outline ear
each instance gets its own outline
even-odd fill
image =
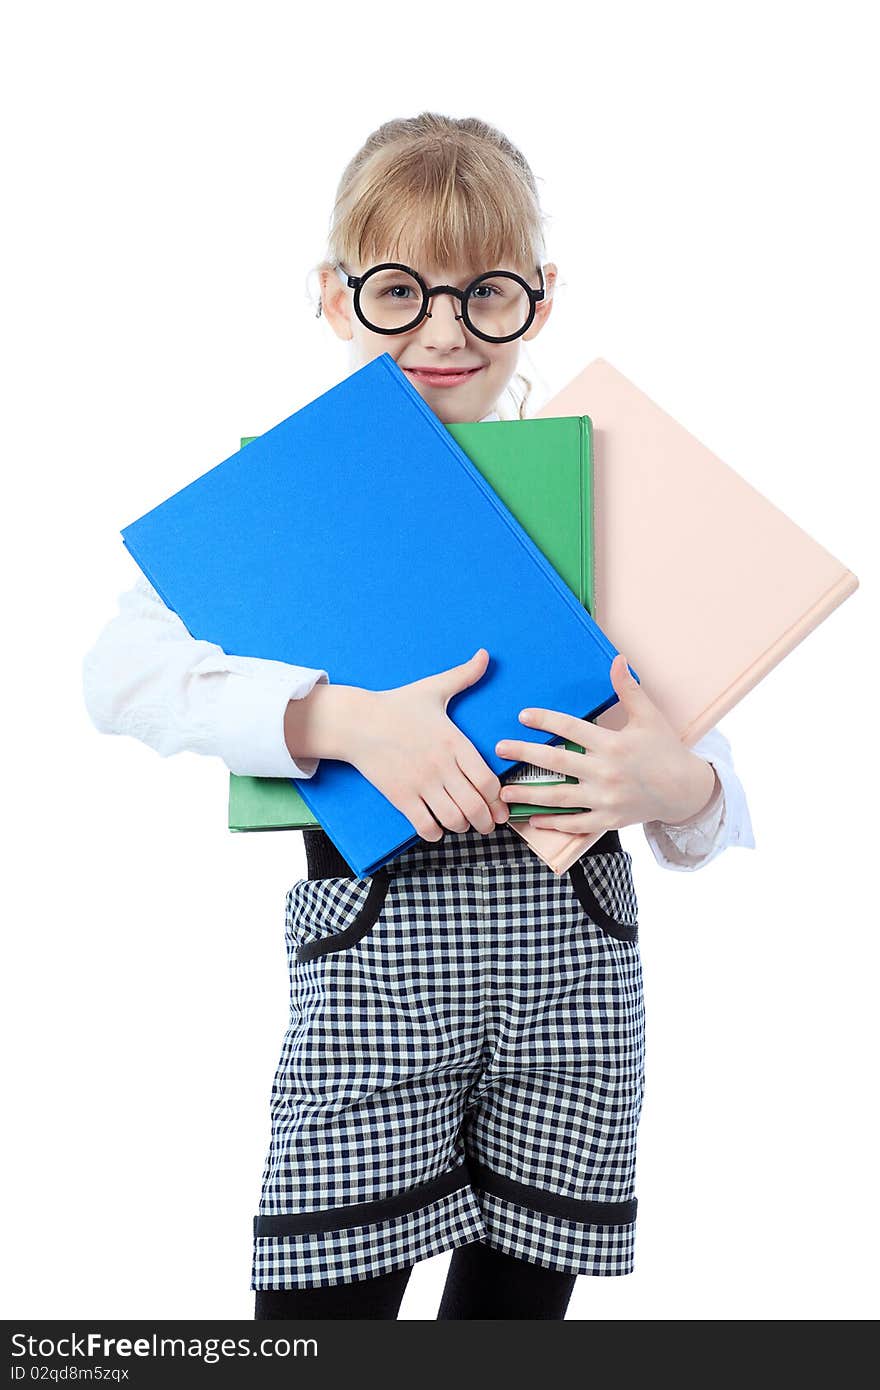
[[[534,320],[527,332],[521,337],[525,341],[529,341],[536,337],[543,327],[552,311],[553,301],[553,290],[555,286],[558,274],[558,268],[554,262],[543,264],[542,269],[544,280],[545,294],[544,299],[537,304]]]
[[[326,318],[337,337],[343,340],[351,340],[354,336],[352,323],[354,315],[353,304],[353,291],[345,286],[334,269],[323,267],[319,271],[322,315]]]

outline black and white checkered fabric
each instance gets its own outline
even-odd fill
[[[253,1289],[280,1289],[350,1282],[381,1274],[476,1240],[552,1270],[618,1276],[633,1270],[636,1140],[644,1086],[644,1015],[635,894],[628,851],[587,852],[567,874],[556,876],[508,826],[489,835],[447,833],[438,845],[420,841],[370,878],[300,879],[287,894],[286,928],[292,1007],[271,1094],[271,1139],[254,1226]]]

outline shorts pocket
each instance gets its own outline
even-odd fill
[[[636,942],[638,938],[638,904],[632,878],[632,857],[628,851],[584,855],[568,868],[568,875],[578,900],[592,922],[607,935],[626,942]]]
[[[377,922],[389,891],[391,875],[384,865],[370,878],[333,877],[301,880],[288,892],[286,911],[286,933],[291,953],[296,962],[307,961],[326,954],[349,949],[365,938]]]

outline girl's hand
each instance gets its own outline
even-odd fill
[[[471,659],[458,666],[400,687],[384,691],[360,691],[361,706],[356,725],[349,731],[345,757],[406,816],[422,839],[435,842],[443,837],[443,828],[460,833],[472,827],[487,835],[509,819],[509,809],[500,799],[501,782],[473,745],[445,713],[449,700],[458,692],[476,683],[485,673],[490,655],[482,647]]]
[[[654,819],[675,825],[696,815],[708,804],[715,787],[716,775],[713,766],[683,745],[670,723],[631,674],[622,653],[617,655],[610,668],[612,684],[628,717],[623,730],[610,730],[568,714],[542,709],[523,709],[519,718],[525,724],[563,737],[584,747],[584,754],[529,741],[504,740],[495,746],[499,756],[529,763],[577,778],[578,782],[539,787],[512,784],[501,789],[502,800],[553,806],[587,807],[591,809],[557,816],[546,814],[530,817],[529,825],[575,833],[599,833]]]

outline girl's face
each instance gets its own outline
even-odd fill
[[[399,334],[379,334],[368,329],[353,312],[354,291],[343,284],[336,271],[321,271],[322,310],[338,337],[351,343],[352,368],[357,369],[387,351],[443,423],[476,422],[494,410],[500,397],[517,368],[521,343],[535,338],[550,315],[557,268],[552,262],[542,266],[546,293],[544,300],[537,304],[535,318],[525,334],[509,343],[489,343],[474,335],[456,318],[461,304],[449,294],[432,295],[429,316],[413,330]],[[463,290],[476,276],[488,270],[517,267],[476,267],[416,264],[416,268],[429,287],[448,284]],[[524,277],[535,290],[541,287],[536,268]],[[352,274],[363,274],[370,266],[346,266]],[[393,261],[399,258],[390,255],[382,259]]]

